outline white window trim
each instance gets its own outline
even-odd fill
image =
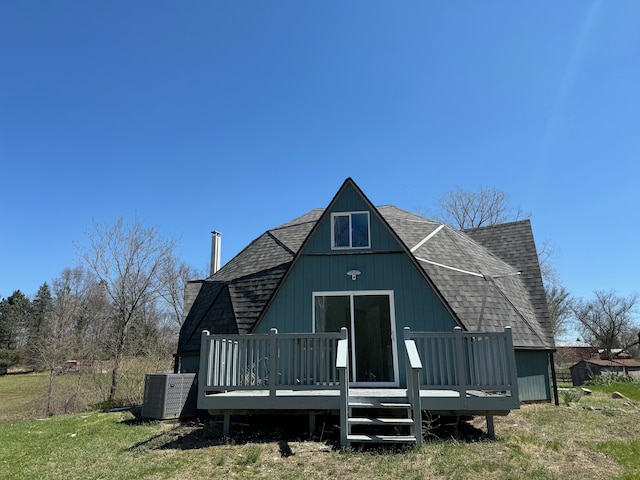
[[[389,299],[391,330],[391,338],[393,361],[393,368],[394,382],[348,382],[352,385],[357,387],[392,386],[399,386],[399,375],[398,354],[396,330],[395,305],[394,290],[362,290],[360,291],[321,291],[312,293],[312,333],[316,333],[316,297],[329,296],[350,296],[350,324],[349,331],[351,336],[353,332],[355,322],[354,313],[354,296],[363,296],[388,295]],[[355,372],[355,354],[352,354],[349,367],[351,372]]]
[[[350,250],[371,249],[371,238],[370,211],[349,211],[345,212],[331,212],[331,250]],[[351,246],[353,240],[352,221],[352,214],[367,214],[367,224],[368,246],[356,247]],[[335,246],[335,231],[334,227],[335,223],[334,218],[337,216],[349,216],[349,246]]]

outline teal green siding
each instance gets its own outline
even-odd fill
[[[371,248],[348,250],[331,250],[331,213],[343,212],[370,211],[369,205],[353,187],[347,187],[331,206],[331,211],[327,213],[317,227],[313,236],[309,241],[303,253],[306,254],[320,254],[337,253],[345,255],[349,255],[354,253],[371,252],[400,251],[401,247],[398,243],[395,238],[381,220],[374,212],[370,212],[370,242]]]
[[[271,328],[276,328],[281,332],[311,332],[313,328],[312,308],[313,300],[313,292],[390,290],[394,292],[396,327],[397,336],[401,337],[401,329],[408,325],[412,330],[427,331],[451,331],[456,324],[440,299],[430,287],[414,265],[404,253],[377,254],[316,256],[303,256],[298,260],[255,332],[266,333]],[[355,281],[345,273],[353,268],[362,272]]]
[[[515,351],[518,380],[518,385],[520,401],[551,401],[551,391],[549,369],[549,361],[548,352],[544,351]]]
[[[273,301],[255,331],[265,333],[271,328],[276,328],[281,332],[311,332],[313,328],[312,308],[314,292],[385,290],[394,292],[396,327],[396,333],[400,339],[402,327],[409,326],[412,330],[431,331],[451,331],[456,323],[439,297],[431,288],[396,238],[362,196],[354,187],[348,185],[335,200],[320,221],[312,236],[304,247]],[[331,212],[370,211],[371,249],[331,250]],[[354,268],[362,273],[354,281],[346,272]]]
[[[199,363],[200,361],[199,356],[184,356],[180,358],[180,373],[197,373],[199,370]]]
[[[405,367],[402,328],[407,326],[416,331],[452,331],[456,324],[442,302],[418,271],[416,267],[403,252],[382,254],[302,256],[296,263],[256,330],[257,333],[266,333],[271,328],[277,328],[279,332],[313,332],[313,292],[337,292],[386,290],[393,291],[395,312],[396,350],[398,354],[398,369],[400,386],[405,384]],[[355,281],[345,273],[353,268],[362,272]]]

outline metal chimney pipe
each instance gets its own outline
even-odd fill
[[[214,275],[220,268],[221,237],[221,233],[217,231],[212,231],[211,261],[210,264],[210,276]]]

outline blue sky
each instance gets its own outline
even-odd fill
[[[489,185],[508,192],[512,202],[530,212],[537,242],[548,240],[556,246],[555,265],[565,286],[576,296],[587,296],[595,289],[614,289],[624,295],[639,290],[640,120],[640,3],[634,0],[502,2],[253,1],[0,2],[0,298],[18,289],[29,295],[77,261],[74,243],[82,243],[93,219],[111,224],[120,216],[157,227],[162,235],[179,240],[179,257],[200,270],[208,265],[211,229],[223,232],[223,264],[260,233],[316,207],[325,207],[346,177],[352,177],[375,204],[393,204],[408,210],[433,209],[442,193],[458,187],[470,190]]]

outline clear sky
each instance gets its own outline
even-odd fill
[[[29,295],[78,260],[74,243],[82,243],[93,219],[111,224],[120,216],[157,227],[163,236],[179,240],[178,257],[203,271],[209,262],[211,229],[222,231],[223,264],[258,235],[313,208],[326,206],[346,177],[352,177],[376,205],[393,204],[408,210],[433,209],[441,194],[458,186],[469,191],[489,185],[508,192],[512,202],[530,212],[537,243],[547,240],[556,245],[555,264],[563,283],[574,295],[586,297],[595,289],[613,289],[624,295],[640,290],[639,217],[640,187],[640,2],[636,0],[595,1],[347,1],[0,1],[0,298],[18,289]]]

